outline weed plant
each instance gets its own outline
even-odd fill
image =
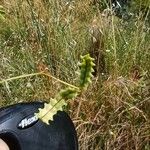
[[[80,56],[90,52],[92,46],[96,39],[103,43],[103,47],[97,47],[102,51],[105,62],[105,71],[101,71],[96,74],[90,87],[78,97],[70,102],[67,110],[75,124],[81,150],[150,150],[150,58],[150,6],[149,2],[135,1],[131,4],[126,13],[130,16],[126,19],[115,16],[113,10],[106,8],[110,5],[105,0],[101,1],[83,0],[19,0],[0,0],[0,80],[9,79],[22,75],[32,74],[46,70],[53,76],[73,85],[77,82],[78,63]],[[36,75],[16,80],[0,83],[0,105],[2,106],[25,101],[45,100],[49,101],[50,98],[55,96],[60,89],[65,87],[60,83],[50,77]],[[90,32],[95,29],[102,32],[102,38],[97,38]],[[102,64],[97,63],[97,67]]]

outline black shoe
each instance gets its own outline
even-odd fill
[[[59,111],[55,116],[54,114],[54,121],[50,122],[50,126],[37,119],[34,115],[35,112],[38,112],[38,108],[42,108],[44,106],[43,103],[39,102],[35,102],[33,103],[23,103],[10,106],[3,108],[0,109],[0,138],[4,140],[8,145],[10,148],[10,150],[78,150],[78,145],[76,132],[73,124],[69,116],[64,112]]]

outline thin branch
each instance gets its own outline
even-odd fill
[[[42,72],[27,74],[18,76],[6,79],[1,80],[0,83],[1,84],[6,83],[6,82],[18,79],[25,78],[33,76],[42,75],[49,77],[61,83],[76,89],[79,90],[79,88],[73,85],[59,79],[53,76],[48,73],[46,73],[42,71]]]
[[[14,77],[8,78],[9,79],[4,79],[0,81],[0,84],[2,84],[6,82],[18,79],[29,77],[39,75],[40,75],[44,72],[37,72],[39,73],[34,73],[22,75]]]
[[[68,83],[57,78],[53,76],[48,73],[44,73],[43,71],[42,75],[44,75],[58,81],[59,82],[66,85],[76,89],[79,90],[79,88],[78,87]]]

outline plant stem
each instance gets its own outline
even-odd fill
[[[34,73],[22,75],[14,77],[8,78],[9,79],[4,79],[0,81],[0,84],[10,81],[23,78],[34,76],[43,74],[41,73],[43,72],[37,72],[39,73]]]
[[[39,75],[43,75],[51,78],[58,81],[59,82],[66,85],[76,89],[79,90],[79,88],[73,85],[59,79],[53,76],[48,73],[46,73],[42,71],[43,72],[34,73],[23,75],[18,76],[7,79],[4,79],[0,81],[0,84],[10,81],[23,78],[34,76]]]
[[[68,83],[57,78],[53,76],[48,73],[42,72],[42,75],[44,75],[58,81],[59,82],[66,85],[76,89],[79,90],[79,88],[78,87]]]

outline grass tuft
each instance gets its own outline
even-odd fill
[[[8,105],[25,101],[34,101],[40,99],[49,101],[50,98],[55,96],[63,86],[59,81],[76,85],[78,76],[77,72],[79,69],[77,65],[81,55],[91,52],[95,58],[97,72],[90,87],[79,97],[69,102],[68,111],[76,126],[81,150],[113,150],[111,149],[120,150],[150,150],[150,81],[150,46],[149,42],[150,36],[150,24],[149,20],[150,12],[148,0],[139,1],[135,1],[115,15],[116,12],[112,11],[106,0],[101,1],[97,0],[78,0],[74,1],[66,0],[28,0],[24,1],[20,0],[2,0],[0,3],[0,80],[4,83],[0,84],[0,106]],[[35,76],[28,76],[28,78],[19,78],[20,74],[24,76],[34,73],[43,71],[47,73],[47,69],[50,73],[45,79],[45,74]],[[58,79],[59,80],[52,80],[51,76]],[[12,79],[20,79],[3,82]]]

